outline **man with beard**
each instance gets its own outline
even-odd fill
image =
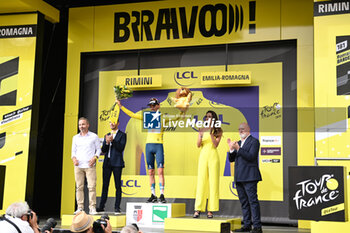
[[[102,152],[105,153],[105,156],[103,164],[103,182],[102,193],[99,208],[97,208],[97,212],[101,212],[104,211],[105,204],[107,200],[109,186],[111,174],[113,173],[114,180],[116,192],[115,197],[115,203],[114,210],[116,214],[121,214],[120,205],[122,195],[121,180],[122,170],[124,167],[123,153],[126,143],[126,134],[118,129],[119,123],[118,119],[117,123],[111,122],[110,123],[111,132],[105,135],[102,147]]]
[[[76,185],[76,196],[78,207],[77,211],[75,211],[75,215],[76,214],[84,210],[84,186],[85,178],[86,176],[89,193],[89,213],[92,215],[96,214],[96,162],[101,152],[99,139],[97,135],[89,130],[89,122],[87,118],[81,117],[78,122],[80,133],[74,136],[72,144],[72,153],[71,157],[73,161]]]
[[[262,231],[261,224],[260,207],[257,194],[257,183],[262,180],[259,168],[259,159],[258,161],[260,143],[258,139],[254,138],[250,133],[250,126],[246,123],[241,123],[239,127],[239,132],[241,140],[237,141],[232,141],[228,138],[228,143],[230,150],[229,158],[230,162],[235,162],[234,177],[239,199],[240,200],[243,216],[243,227],[240,229],[236,229],[235,232],[248,232],[261,233]],[[254,228],[251,230],[252,224]]]

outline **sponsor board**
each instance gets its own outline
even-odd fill
[[[168,216],[168,207],[166,206],[160,205],[162,206],[152,206],[152,222],[164,222],[165,218],[169,217]]]
[[[260,142],[261,146],[270,145],[281,145],[281,136],[261,136],[260,138]]]
[[[138,226],[141,227],[164,228],[164,222],[165,218],[172,218],[172,211],[177,212],[178,208],[171,206],[174,204],[168,203],[164,204],[156,203],[134,203],[128,202],[126,208],[126,226],[136,222]],[[182,213],[185,215],[185,212]]]
[[[346,221],[347,219],[345,205],[346,207],[345,196],[344,194],[346,189],[344,179],[345,169],[344,167],[328,166],[321,166],[317,167],[313,166],[300,166],[296,167],[289,167],[289,217],[292,219],[321,221]]]
[[[262,159],[261,162],[264,163],[280,163],[280,159]]]
[[[262,147],[261,150],[261,155],[281,155],[281,147]]]
[[[350,50],[349,46],[350,42],[350,36],[348,35],[346,36],[337,36],[336,39],[336,70],[337,95],[349,95],[350,93],[349,89],[350,87]]]

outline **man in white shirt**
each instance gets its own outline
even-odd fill
[[[17,202],[12,204],[7,208],[6,213],[2,218],[0,222],[0,229],[1,233],[16,233],[20,232],[17,230],[19,230],[23,233],[40,233],[37,222],[37,217],[35,212],[31,211],[27,203],[25,202]]]
[[[94,133],[89,131],[89,122],[87,118],[81,117],[78,122],[79,126],[80,133],[73,137],[72,148],[72,153],[71,157],[73,161],[74,167],[76,186],[76,196],[78,208],[75,214],[83,210],[84,210],[84,182],[86,177],[88,185],[89,195],[89,213],[92,215],[96,214],[96,161],[101,153],[100,142],[98,136]]]

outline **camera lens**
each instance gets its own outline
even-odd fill
[[[52,227],[53,228],[56,228],[54,227],[58,224],[57,223],[53,218],[49,218],[46,223],[43,227],[41,231],[44,232],[47,230],[50,231]]]

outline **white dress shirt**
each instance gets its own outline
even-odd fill
[[[79,162],[78,168],[89,168],[89,160],[91,160],[95,155],[99,157],[101,150],[100,141],[98,137],[95,133],[88,131],[89,132],[85,135],[83,137],[80,133],[76,135],[73,137],[72,148],[72,153],[71,158],[75,157]]]
[[[10,215],[5,215],[5,216],[8,220],[12,222],[20,229],[22,233],[34,233],[34,230],[32,229],[27,221],[23,221],[22,219],[14,217],[8,216]],[[11,224],[4,220],[3,220],[1,221],[0,222],[0,232],[3,233],[18,233],[18,232],[15,227]]]
[[[113,137],[113,141],[119,129],[116,129],[118,130],[114,133],[112,133]],[[109,148],[108,154],[108,158],[110,158],[110,150]],[[112,142],[109,144],[112,145]],[[108,143],[107,145],[109,145]]]

